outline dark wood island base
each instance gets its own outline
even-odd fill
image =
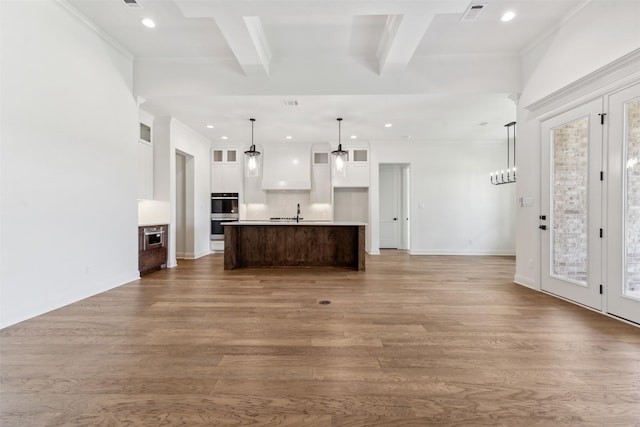
[[[320,225],[313,223],[308,224],[302,223],[260,223],[238,222],[224,224],[224,269],[228,270],[245,267],[306,266],[327,266],[348,267],[358,270],[365,270],[365,225],[361,224],[329,223]]]

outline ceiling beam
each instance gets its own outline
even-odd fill
[[[388,15],[386,23],[377,52],[377,57],[379,65],[379,75],[387,72],[400,71],[404,70],[408,64],[424,35],[434,16],[433,14],[404,14],[400,15]]]
[[[271,56],[271,52],[259,17],[253,16],[223,15],[225,16],[217,16],[215,20],[241,67],[246,75],[268,75]]]

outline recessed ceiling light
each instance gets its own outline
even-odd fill
[[[222,136],[221,139],[226,140],[229,138],[226,136]]]
[[[145,19],[142,19],[141,23],[148,28],[155,28],[156,24],[155,23],[152,19],[148,18],[143,18]]]
[[[391,123],[388,123],[384,125],[384,127],[389,128],[393,126]]]
[[[205,128],[212,129],[214,128],[214,125],[209,124],[205,126],[207,127]]]
[[[287,140],[293,139],[291,138],[293,137],[289,135],[285,137]]]
[[[356,135],[352,135],[351,134],[350,139],[357,139],[357,136]]]
[[[516,14],[512,11],[507,11],[502,15],[501,20],[502,22],[506,22],[510,21],[515,18]]]

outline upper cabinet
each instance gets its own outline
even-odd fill
[[[211,192],[223,192],[238,193],[240,190],[240,174],[239,153],[238,149],[231,147],[214,147],[211,151]]]
[[[311,172],[311,180],[310,203],[322,203],[327,204],[331,203],[331,180],[330,147],[328,144],[320,146],[315,146],[312,148],[311,159],[312,163]]]
[[[139,109],[139,139],[137,145],[138,174],[137,183],[137,199],[153,199],[154,173],[154,167],[153,130],[153,124],[154,118],[149,114]]]
[[[369,148],[364,146],[355,146],[351,147],[343,147],[348,153],[344,174],[333,174],[333,187],[369,187],[369,178],[370,174],[369,161]],[[332,155],[332,168],[335,167],[335,157]]]
[[[212,163],[215,164],[229,163],[236,164],[238,163],[238,150],[235,148],[212,148]]]

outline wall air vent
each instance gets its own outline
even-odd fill
[[[282,105],[285,107],[298,107],[300,104],[301,103],[297,100],[282,100]]]
[[[140,6],[137,2],[136,0],[123,0],[125,4],[129,7],[136,8],[140,8]]]
[[[486,4],[472,3],[467,9],[462,16],[460,20],[463,21],[475,21],[486,6]]]

